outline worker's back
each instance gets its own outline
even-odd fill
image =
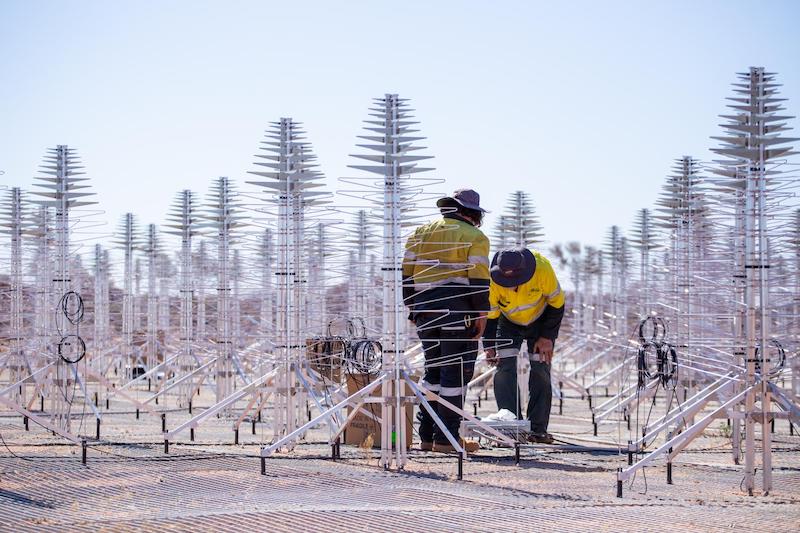
[[[421,385],[447,402],[441,405],[433,399],[419,412],[421,449],[453,453],[461,448],[450,445],[458,438],[466,384],[471,380],[478,348],[478,341],[486,322],[484,314],[488,308],[489,264],[488,259],[489,241],[479,229],[485,211],[480,206],[478,193],[470,189],[458,189],[452,196],[439,199],[437,205],[443,217],[417,228],[408,240],[403,263],[403,295],[423,347],[425,362],[425,374]],[[462,441],[463,449],[472,452],[479,447],[478,443]]]
[[[469,285],[471,280],[484,280],[488,282],[488,261],[489,241],[480,229],[465,221],[447,215],[442,218],[419,227],[408,240],[403,265],[404,278],[413,280],[415,290],[419,291],[445,284],[456,284]]]

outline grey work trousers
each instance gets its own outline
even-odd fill
[[[501,317],[497,331],[499,363],[494,379],[495,398],[499,409],[507,409],[521,418],[521,401],[518,383],[517,364],[517,356],[524,340],[528,346],[528,353],[532,355],[534,343],[540,338],[535,323],[527,327],[519,326]],[[531,367],[528,382],[529,396],[526,414],[531,424],[531,431],[536,434],[545,434],[548,428],[552,401],[551,364],[530,360]]]

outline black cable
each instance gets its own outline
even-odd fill
[[[637,353],[637,388],[644,389],[651,379],[658,379],[665,390],[671,382],[673,390],[677,383],[679,365],[677,351],[674,346],[665,341],[667,329],[666,324],[663,320],[657,317],[648,317],[640,322],[638,329],[640,344]],[[650,322],[653,328],[651,335],[645,335],[645,327]],[[649,356],[655,359],[655,369],[649,362]]]
[[[678,371],[678,360],[676,348],[669,343],[663,342],[657,346],[657,375],[660,380],[663,387],[666,388],[671,380],[673,383],[673,388],[677,385]]]
[[[347,343],[346,348],[346,368],[349,374],[375,374],[379,370],[381,362],[382,346],[379,341],[372,339],[357,339]]]
[[[84,358],[86,351],[86,345],[79,333],[79,326],[84,317],[84,304],[81,296],[75,291],[70,290],[63,295],[59,301],[58,308],[63,316],[69,324],[76,326],[75,334],[65,334],[59,326],[60,316],[57,312],[56,323],[56,327],[61,338],[57,346],[57,354],[63,361],[69,364],[75,364]],[[68,352],[73,352],[71,357]]]
[[[65,362],[71,364],[76,364],[84,358],[86,351],[86,345],[82,338],[78,335],[71,334],[62,337],[57,346],[57,352],[60,358]],[[73,345],[78,347],[74,350],[78,353],[73,357],[68,357],[67,353]]]
[[[777,349],[778,355],[778,362],[776,365],[772,365],[769,372],[769,377],[773,377],[779,374],[785,366],[786,360],[786,355],[785,350],[780,342],[776,339],[773,339],[769,342]],[[761,374],[761,362],[759,358],[759,345],[755,349],[755,371],[757,374]],[[771,357],[769,360],[772,361]]]
[[[4,446],[12,456],[19,459],[28,461],[32,461],[33,459],[18,455],[10,448],[4,439],[2,435],[2,432],[0,432],[0,439],[2,442]]]
[[[641,321],[638,327],[638,335],[640,344],[647,342],[659,343],[663,342],[667,335],[667,327],[665,321],[660,317],[649,316]],[[650,335],[646,335],[646,327],[648,324],[652,324],[652,332]]]
[[[637,353],[637,388],[641,390],[645,388],[647,384],[655,375],[650,371],[650,366],[648,362],[648,354],[651,350],[656,355],[658,351],[657,343],[646,340],[640,344]]]
[[[70,290],[61,297],[59,304],[64,315],[71,324],[76,326],[81,323],[84,317],[84,304],[81,296],[75,291]]]

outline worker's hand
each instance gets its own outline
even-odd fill
[[[498,363],[498,359],[496,349],[492,348],[485,349],[486,362],[492,366],[496,366]]]
[[[534,344],[534,352],[540,354],[542,358],[547,364],[551,364],[552,359],[553,355],[553,341],[549,339],[544,337],[540,337]]]
[[[487,319],[486,315],[480,315],[478,318],[474,319],[474,323],[472,327],[472,334],[473,332],[472,340],[479,340],[482,336],[485,330]]]

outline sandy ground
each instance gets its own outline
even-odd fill
[[[627,428],[614,423],[601,426],[599,437],[593,437],[586,401],[567,399],[563,416],[554,415],[551,429],[563,441],[587,447],[523,445],[520,465],[515,465],[513,449],[483,449],[465,462],[463,481],[456,480],[457,462],[453,456],[413,451],[404,471],[380,469],[375,451],[343,446],[341,460],[331,461],[325,433],[317,429],[292,451],[276,454],[266,460],[266,475],[260,475],[259,449],[271,436],[268,419],[258,425],[253,436],[249,422],[242,426],[239,445],[233,445],[232,419],[212,418],[197,429],[195,441],[190,443],[188,432],[171,443],[169,456],[164,454],[160,419],[147,415],[138,420],[122,402],[112,402],[110,410],[103,410],[102,441],[88,440],[87,465],[81,464],[81,448],[67,444],[35,426],[26,432],[19,416],[0,416],[0,433],[7,446],[0,446],[0,531],[251,530],[278,531],[531,531],[554,530],[631,531],[723,530],[800,531],[800,435],[789,436],[787,421],[776,422],[774,491],[749,497],[740,489],[744,470],[733,463],[722,419],[674,463],[673,485],[667,485],[665,465],[661,460],[625,485],[623,498],[616,498],[616,469],[627,464],[627,457],[614,452],[611,443],[619,436],[627,440]],[[170,428],[189,418],[187,411],[170,410],[166,416]],[[74,421],[81,434],[94,435],[94,420],[87,417],[84,422]],[[481,414],[494,410],[492,400],[481,402]]]

